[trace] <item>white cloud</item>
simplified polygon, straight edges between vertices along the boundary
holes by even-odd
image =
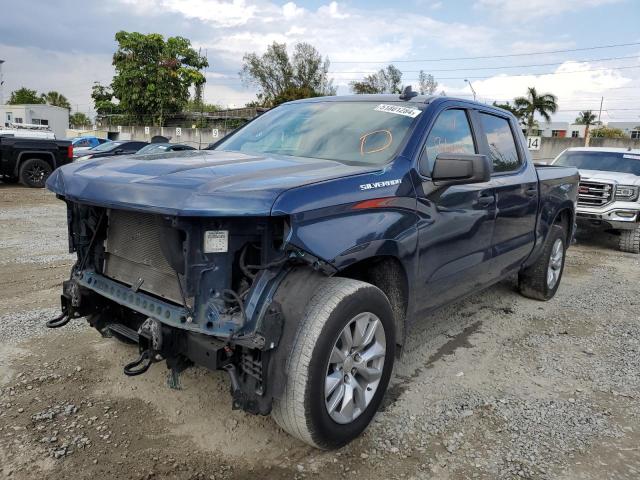
[[[341,20],[349,18],[350,15],[347,13],[342,13],[339,8],[337,1],[332,1],[329,5],[318,7],[318,13],[322,15],[327,15],[332,18]]]
[[[285,18],[289,19],[297,17],[304,13],[304,9],[299,7],[293,2],[289,2],[282,6],[282,11]]]
[[[616,70],[596,63],[568,61],[556,68],[552,74],[518,76],[502,74],[486,79],[472,80],[480,101],[491,102],[495,100],[500,102],[511,101],[516,97],[525,95],[528,87],[535,87],[538,92],[551,93],[558,97],[559,111],[553,118],[560,120],[573,120],[577,115],[577,110],[598,110],[601,97],[605,97],[605,110],[610,108],[610,114],[622,118],[633,114],[637,119],[637,112],[626,112],[618,109],[628,106],[632,90],[625,94],[625,87],[638,83],[640,76],[637,70]],[[448,95],[470,97],[471,93],[467,85],[459,87],[442,85]],[[604,119],[609,115],[606,111]]]
[[[477,0],[473,7],[480,9],[489,9],[508,19],[519,19],[526,21],[532,18],[556,16],[568,11],[575,11],[598,6],[617,3],[623,0],[529,0],[525,1],[517,0]]]
[[[250,5],[244,0],[233,0],[229,1],[219,0],[161,0],[157,2],[160,8],[164,8],[174,12],[182,14],[185,18],[195,18],[203,20],[222,27],[235,27],[245,25],[257,14],[259,8],[255,5]],[[153,0],[145,0],[145,4],[151,4]]]

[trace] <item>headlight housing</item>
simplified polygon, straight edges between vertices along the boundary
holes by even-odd
[[[631,185],[617,185],[615,189],[615,199],[625,201],[632,201],[637,200],[640,187]]]

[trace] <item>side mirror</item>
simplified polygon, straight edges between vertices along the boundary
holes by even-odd
[[[113,152],[117,155],[125,153],[124,152],[124,150],[122,149],[117,149]]]
[[[438,186],[443,186],[465,184],[480,183],[489,181],[491,174],[491,165],[488,159],[485,155],[473,154],[451,153],[441,153],[436,156],[432,176],[432,181]]]

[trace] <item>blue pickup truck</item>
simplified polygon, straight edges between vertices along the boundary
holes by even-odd
[[[166,361],[172,385],[179,384],[179,373],[193,364],[228,372],[233,407],[257,414],[271,414],[283,429],[315,447],[330,449],[346,444],[366,428],[379,406],[391,376],[393,363],[414,321],[427,318],[434,309],[516,274],[520,291],[527,297],[549,301],[560,285],[566,251],[573,237],[578,178],[575,167],[533,166],[516,119],[506,111],[478,103],[444,97],[420,97],[408,89],[401,95],[338,96],[294,101],[272,109],[216,144],[212,150],[173,152],[148,160],[132,156],[75,163],[56,170],[46,184],[67,205],[70,249],[78,259],[62,289],[62,314],[47,324],[56,328],[82,316],[101,333],[138,344],[140,356],[124,367],[126,375],[141,375],[155,362]]]

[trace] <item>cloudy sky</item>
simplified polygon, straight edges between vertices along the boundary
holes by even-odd
[[[194,46],[207,52],[209,63],[204,99],[225,106],[239,106],[254,98],[256,92],[243,86],[238,76],[244,52],[263,52],[272,41],[285,42],[290,46],[303,40],[314,45],[331,60],[331,75],[340,95],[349,93],[349,82],[392,62],[403,71],[405,84],[415,82],[420,68],[434,75],[447,95],[472,96],[464,78],[470,79],[481,101],[507,100],[524,93],[527,85],[558,95],[560,107],[556,120],[573,120],[580,109],[599,109],[601,95],[604,99],[603,121],[640,121],[640,0],[414,0],[393,2],[377,0],[320,1],[232,0],[55,0],[5,0],[12,8],[2,8],[0,27],[0,59],[4,59],[4,96],[22,85],[39,91],[58,90],[69,98],[75,110],[91,113],[90,87],[94,81],[109,83],[113,73],[111,58],[115,49],[114,34],[119,30],[161,33],[166,36],[180,35],[189,38]],[[609,48],[590,47],[631,44]]]

